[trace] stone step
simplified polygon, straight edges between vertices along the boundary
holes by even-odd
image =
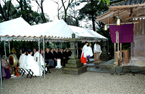
[[[104,73],[110,73],[110,70],[97,68],[93,67],[89,67],[88,69],[87,67],[87,71],[91,72]]]

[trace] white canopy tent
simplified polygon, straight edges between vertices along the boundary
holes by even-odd
[[[38,41],[39,48],[40,46],[40,40],[43,40],[43,50],[45,49],[44,46],[45,40],[62,41],[66,40],[70,38],[72,38],[72,34],[74,33],[76,34],[76,38],[78,38],[83,41],[92,41],[98,39],[96,38],[103,39],[107,39],[104,37],[103,36],[91,31],[91,30],[81,28],[73,26],[69,26],[62,20],[57,21],[55,22],[51,22],[35,25],[32,26],[27,23],[23,18],[20,17],[12,20],[11,20],[0,23],[0,41]],[[44,77],[45,79],[45,74]]]

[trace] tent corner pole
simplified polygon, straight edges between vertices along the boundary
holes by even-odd
[[[9,47],[9,55],[11,53],[10,48],[10,41],[8,41]]]
[[[41,68],[40,57],[40,53],[39,56],[39,62],[38,60],[39,64],[39,74],[41,74],[41,70],[40,72]],[[40,39],[38,37],[38,48],[39,46],[38,50],[39,48],[39,54],[40,52]],[[41,79],[41,76],[40,77]]]
[[[44,51],[43,55],[44,57],[43,56],[44,60],[44,80],[45,78],[45,44],[44,35],[43,38],[43,53]]]
[[[6,53],[6,49],[5,44],[6,44],[4,40],[4,52],[6,57],[7,57]]]
[[[0,74],[1,80],[1,89],[3,89],[3,83],[2,78],[2,74],[1,61],[1,53],[0,55],[0,72],[1,76]]]

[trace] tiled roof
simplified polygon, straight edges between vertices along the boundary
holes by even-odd
[[[132,5],[145,3],[145,0],[122,0],[124,1],[120,0],[120,3],[119,0],[111,0],[114,1],[119,1],[116,3],[114,3],[109,6],[114,6],[127,5]]]

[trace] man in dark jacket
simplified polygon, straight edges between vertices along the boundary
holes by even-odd
[[[61,58],[61,65],[64,66],[64,54],[63,49],[60,49],[60,51],[58,55],[59,57],[60,60]]]
[[[55,67],[54,64],[55,58],[53,50],[53,48],[51,48],[51,51],[49,53],[49,65]]]
[[[45,56],[45,60],[48,65],[49,63],[49,48],[46,48]]]

